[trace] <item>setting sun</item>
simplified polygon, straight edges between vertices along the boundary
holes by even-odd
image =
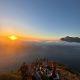
[[[7,37],[11,40],[17,40],[19,38],[15,35],[11,35]]]

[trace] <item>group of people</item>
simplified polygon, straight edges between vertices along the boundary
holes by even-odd
[[[58,72],[56,70],[56,65],[52,64],[52,66],[49,66],[48,63],[41,61],[43,62],[40,61],[38,61],[30,65],[28,65],[25,63],[23,63],[19,70],[21,73],[22,80],[60,80],[60,78]]]

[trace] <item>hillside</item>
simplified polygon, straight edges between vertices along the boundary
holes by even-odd
[[[33,80],[32,77],[32,76],[37,73],[34,72],[38,72],[38,71],[42,73],[43,75],[40,74],[40,76],[44,76],[40,78],[43,78],[40,80],[47,80],[48,77],[48,80],[54,80],[52,79],[49,78],[49,77],[51,74],[53,68],[50,66],[55,65],[56,65],[55,75],[56,74],[58,74],[59,78],[59,79],[56,80],[60,80],[80,80],[80,74],[72,71],[72,70],[61,64],[55,63],[57,62],[49,61],[47,63],[47,67],[48,65],[47,69],[49,73],[46,74],[46,77],[44,74],[46,73],[42,71],[46,69],[45,65],[46,67],[46,62],[41,60],[39,61],[34,62],[31,64],[27,64],[29,72],[28,77],[27,75],[27,80]],[[21,80],[21,74],[17,69],[16,71],[8,73],[4,73],[0,74],[0,80]],[[54,79],[55,80],[57,79]]]

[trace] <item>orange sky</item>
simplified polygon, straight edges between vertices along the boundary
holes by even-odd
[[[52,41],[56,41],[60,39],[56,38],[51,38],[53,39],[49,38],[51,39],[45,38],[47,39],[43,38],[42,38],[34,36],[30,36],[26,35],[28,36],[23,35],[19,36],[21,35],[14,34],[15,36],[17,36],[18,39],[15,41],[21,41],[19,40],[28,41],[43,41],[47,40]],[[9,36],[13,35],[13,34],[9,35],[5,34],[7,35],[4,35],[0,36],[2,38],[0,40],[5,41],[6,40],[7,41],[11,40],[9,38]]]
[[[23,40],[27,41],[25,40],[30,41],[28,40],[33,41],[48,40],[52,40],[50,41],[54,40],[52,41],[57,40],[59,40],[59,38],[55,36],[51,37],[52,36],[44,36],[43,34],[43,36],[39,34],[25,34],[21,32],[17,31],[12,30],[14,31],[11,30],[5,29],[4,30],[0,30],[0,36],[2,36],[4,38],[8,38],[8,36],[12,35],[16,35],[18,38],[18,40]],[[7,32],[7,30],[8,30],[8,31]]]

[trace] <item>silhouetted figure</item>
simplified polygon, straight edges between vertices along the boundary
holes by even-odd
[[[25,62],[24,62],[20,68],[19,70],[21,73],[22,80],[27,80],[28,72],[28,67]]]
[[[56,76],[56,66],[55,64],[53,70],[52,74],[53,80]]]

